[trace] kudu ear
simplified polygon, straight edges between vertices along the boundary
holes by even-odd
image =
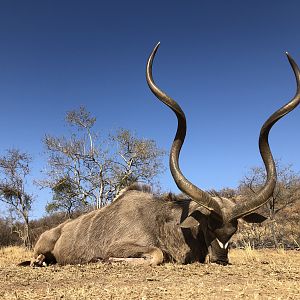
[[[189,216],[184,220],[184,221],[180,223],[180,227],[183,228],[190,228],[198,226],[201,223],[194,218],[195,217]]]
[[[180,223],[180,227],[183,228],[190,228],[194,227],[199,226],[201,218],[202,213],[198,210],[195,210],[186,218]]]
[[[268,218],[260,214],[256,213],[252,213],[247,215],[241,218],[243,219],[243,220],[249,223],[261,223],[267,219]]]

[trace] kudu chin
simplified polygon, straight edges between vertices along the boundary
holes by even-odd
[[[261,128],[259,139],[259,148],[267,173],[266,181],[262,189],[250,198],[236,203],[230,199],[219,197],[215,197],[199,188],[189,181],[182,173],[179,166],[179,156],[186,134],[186,120],[185,115],[179,105],[156,85],[152,77],[152,64],[159,45],[159,42],[152,52],[147,62],[146,73],[147,82],[154,95],[174,112],[178,121],[177,131],[170,152],[170,169],[175,182],[180,190],[187,196],[183,197],[170,195],[157,197],[137,184],[127,188],[108,206],[81,216],[76,219],[68,221],[43,233],[35,245],[34,256],[30,265],[40,265],[52,263],[67,264],[85,263],[99,261],[125,261],[130,263],[155,265],[168,261],[181,263],[202,262],[215,262],[221,264],[228,264],[228,243],[238,226],[238,219],[243,219],[248,222],[261,222],[266,219],[254,211],[266,203],[272,194],[276,183],[276,169],[268,141],[268,136],[272,127],[277,121],[296,107],[300,101],[300,73],[298,67],[292,58],[287,54],[288,59],[296,77],[297,89],[295,97],[285,105],[270,116]]]

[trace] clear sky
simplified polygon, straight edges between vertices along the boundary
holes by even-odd
[[[188,124],[187,138],[181,154],[181,168],[188,179],[203,189],[219,189],[225,187],[236,187],[243,176],[250,167],[261,164],[257,143],[260,127],[268,116],[292,98],[295,92],[295,79],[285,55],[286,50],[300,63],[299,1],[242,1],[238,0],[214,1],[191,0],[187,1],[141,1],[41,0],[31,1],[0,0],[0,90],[1,112],[0,153],[13,146],[29,152],[34,158],[32,177],[39,177],[41,169],[45,166],[42,139],[45,134],[60,135],[67,132],[64,121],[66,111],[85,105],[97,118],[96,130],[101,133],[121,127],[136,131],[138,136],[155,139],[160,147],[169,150],[176,128],[176,119],[172,112],[154,97],[146,84],[145,75],[146,61],[155,44],[161,42],[153,67],[153,73],[157,84],[178,102],[186,113]],[[270,136],[270,143],[275,157],[281,159],[283,163],[292,163],[296,171],[300,170],[299,138],[300,108],[298,108],[274,126]],[[30,187],[37,197],[31,217],[40,216],[50,195]],[[178,192],[168,170],[160,179],[164,190]]]

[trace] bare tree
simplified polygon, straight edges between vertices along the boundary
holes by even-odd
[[[268,223],[275,247],[279,246],[278,238],[283,234],[278,229],[279,221],[286,223],[283,218],[283,212],[298,204],[300,200],[300,176],[292,169],[292,165],[282,165],[277,159],[276,164],[278,179],[276,186],[272,195],[262,210],[269,218],[269,222]],[[266,177],[263,167],[253,167],[241,182],[239,189],[241,194],[246,195],[252,195],[260,190]]]
[[[84,107],[80,107],[79,110],[74,110],[66,113],[66,122],[74,129],[70,137],[63,136],[59,137],[49,135],[45,135],[44,142],[48,156],[48,162],[47,169],[43,171],[46,175],[46,178],[37,182],[42,187],[50,188],[53,192],[53,198],[51,202],[47,204],[46,209],[48,212],[59,211],[65,211],[68,217],[71,217],[75,210],[84,208],[88,204],[98,207],[103,206],[103,200],[104,187],[107,182],[106,175],[109,164],[108,160],[106,159],[107,151],[95,145],[99,140],[97,135],[92,132],[92,128],[96,120]]]
[[[17,149],[9,149],[6,155],[0,156],[0,172],[1,176],[0,183],[0,201],[1,201],[8,205],[9,209],[19,217],[23,223],[22,229],[16,229],[25,246],[30,249],[31,245],[29,230],[29,214],[33,200],[33,196],[25,191],[26,179],[30,172],[29,164],[32,160],[29,154],[23,153]]]
[[[128,130],[124,129],[119,129],[115,135],[110,136],[110,138],[114,144],[115,150],[111,167],[111,176],[112,180],[111,185],[114,197],[120,190],[138,181],[143,183],[152,184],[155,177],[164,171],[162,159],[165,154],[165,151],[158,148],[154,140],[137,138],[135,135]]]
[[[55,211],[65,211],[69,218],[76,209],[81,209],[89,205],[99,208],[107,204],[113,199],[120,189],[136,181],[152,183],[156,175],[162,171],[163,167],[161,159],[165,152],[158,149],[154,141],[145,139],[140,139],[133,136],[128,130],[120,129],[116,135],[112,135],[106,139],[100,139],[93,129],[96,120],[84,107],[80,107],[79,110],[74,110],[67,113],[66,117],[66,121],[73,129],[70,137],[55,137],[50,135],[46,135],[44,141],[48,155],[48,166],[45,172],[46,178],[38,182],[39,186],[51,188],[53,192],[53,198],[46,208],[48,212]]]

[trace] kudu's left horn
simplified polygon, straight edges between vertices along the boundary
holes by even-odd
[[[222,219],[222,212],[218,203],[213,197],[206,192],[198,188],[185,178],[180,169],[179,164],[179,156],[182,145],[183,145],[186,133],[186,120],[185,115],[178,103],[162,91],[155,83],[152,76],[152,65],[154,57],[160,44],[159,42],[155,47],[150,56],[147,62],[146,72],[146,76],[147,82],[149,87],[156,97],[173,110],[177,117],[178,123],[177,130],[171,149],[170,154],[170,158],[169,162],[172,175],[176,184],[180,190],[189,196],[196,202],[200,205],[208,209],[214,211]]]

